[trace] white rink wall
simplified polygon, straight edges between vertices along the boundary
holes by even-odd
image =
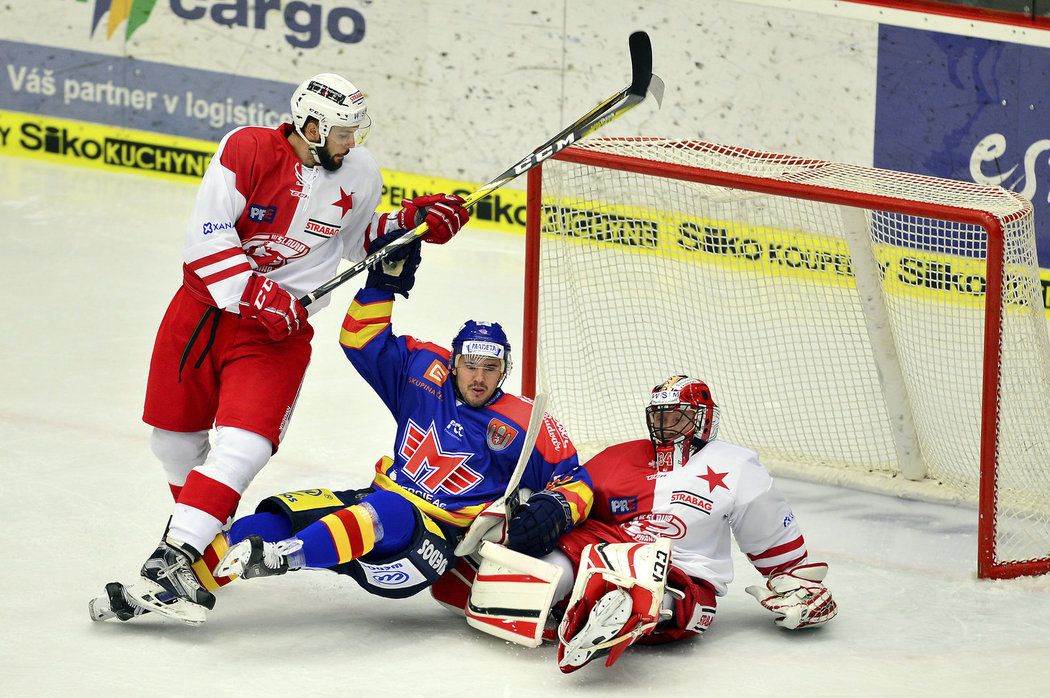
[[[830,0],[607,0],[600,5],[570,0],[532,0],[522,3],[275,0],[134,0],[129,2],[41,0],[4,6],[0,33],[0,153],[124,171],[137,168],[195,184],[200,171],[165,172],[131,163],[140,144],[136,135],[127,150],[108,151],[87,163],[75,144],[101,143],[119,130],[176,137],[166,148],[189,150],[204,164],[222,134],[243,123],[274,125],[287,115],[289,92],[306,76],[330,70],[349,76],[366,95],[374,125],[367,142],[385,172],[384,207],[396,207],[402,198],[423,191],[470,191],[503,170],[630,80],[627,36],[638,29],[649,32],[654,46],[654,70],[668,84],[662,108],[650,101],[604,128],[600,135],[693,138],[767,151],[999,184],[1022,193],[1035,204],[1037,245],[1045,310],[1050,321],[1050,122],[1050,32]],[[496,230],[524,230],[523,178],[477,209],[474,219]],[[106,97],[113,86],[135,89],[140,104],[110,104]],[[62,142],[49,152],[46,133],[62,132]],[[68,125],[84,125],[84,134],[64,138]]]
[[[174,0],[157,2],[148,18],[126,39],[126,23],[120,23],[109,37],[108,14],[103,15],[92,34],[93,15],[104,0],[74,3],[58,0],[40,0],[6,5],[0,40],[37,44],[293,84],[315,72],[334,71],[347,75],[365,92],[375,125],[369,144],[385,168],[483,182],[630,80],[627,35],[638,29],[649,31],[654,45],[654,69],[669,87],[661,111],[651,103],[606,128],[604,135],[645,134],[704,139],[867,164],[871,161],[877,23],[872,21],[727,0],[604,1],[599,12],[592,3],[546,0],[523,3],[432,2],[344,0],[323,3],[281,2],[301,31],[290,30],[281,12],[270,11],[261,30],[253,9],[223,16],[247,26],[221,26],[210,12],[235,3]],[[16,98],[14,80],[22,64],[12,51],[5,57],[3,93]],[[100,122],[119,124],[120,112],[100,108]],[[200,94],[208,85],[195,85],[197,96],[222,101],[218,83],[210,94]],[[156,85],[158,91],[184,95],[179,85]],[[60,75],[55,75],[59,100],[68,101]],[[338,42],[327,27],[334,16],[335,34],[354,43]],[[215,128],[215,140],[233,123]],[[198,19],[182,19],[178,14],[204,14]]]

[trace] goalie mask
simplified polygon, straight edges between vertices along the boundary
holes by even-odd
[[[467,320],[457,333],[452,342],[452,351],[449,361],[449,368],[453,374],[462,360],[474,365],[484,359],[494,358],[498,360],[500,374],[496,388],[501,386],[511,370],[511,346],[503,329],[499,323]]]
[[[655,468],[660,471],[667,471],[685,465],[692,453],[698,450],[715,437],[719,419],[719,411],[705,382],[682,375],[675,375],[653,388],[649,405],[646,410],[646,421],[655,452]]]
[[[348,80],[333,73],[322,73],[309,78],[301,83],[292,95],[291,102],[292,121],[296,131],[312,149],[323,148],[333,127],[356,128],[355,140],[358,145],[362,142],[371,124],[362,93]],[[319,142],[312,142],[303,134],[308,118],[314,118],[318,122]]]

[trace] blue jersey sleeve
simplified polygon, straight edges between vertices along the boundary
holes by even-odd
[[[364,288],[357,293],[346,314],[340,334],[340,343],[347,358],[363,378],[375,391],[396,418],[399,412],[401,396],[404,388],[411,351],[406,340],[393,334],[391,320],[393,305],[393,292],[384,290]]]

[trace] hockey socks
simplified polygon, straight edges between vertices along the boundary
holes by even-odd
[[[191,566],[192,571],[205,589],[211,592],[233,581],[237,577],[215,576],[214,571],[218,563],[225,554],[229,547],[226,536],[220,532],[204,550],[200,559],[196,560]]]
[[[382,530],[378,523],[378,517],[373,517],[370,507],[359,504],[332,513],[304,529],[298,535],[304,545],[305,563],[307,567],[322,568],[331,567],[360,557],[371,551],[375,546],[377,535],[382,536]]]
[[[237,519],[231,526],[228,535],[230,546],[238,543],[252,535],[256,535],[268,542],[276,542],[292,537],[294,531],[291,523],[285,515],[268,512],[260,512]]]

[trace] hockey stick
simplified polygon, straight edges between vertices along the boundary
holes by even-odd
[[[639,31],[630,35],[629,42],[632,64],[632,83],[609,97],[551,139],[520,160],[501,174],[466,197],[463,205],[469,209],[498,189],[574,143],[584,138],[642,102],[647,94],[652,94],[659,106],[662,101],[664,88],[663,81],[652,73],[652,50],[648,34]],[[428,229],[425,221],[299,299],[305,307],[380,261],[398,249],[424,236]]]
[[[460,557],[474,553],[478,549],[488,533],[498,526],[505,524],[518,505],[519,497],[519,485],[532,454],[540,432],[548,400],[548,393],[541,392],[534,397],[532,410],[523,445],[514,469],[509,478],[503,495],[494,501],[479,514],[471,524],[455,550],[455,555]]]

